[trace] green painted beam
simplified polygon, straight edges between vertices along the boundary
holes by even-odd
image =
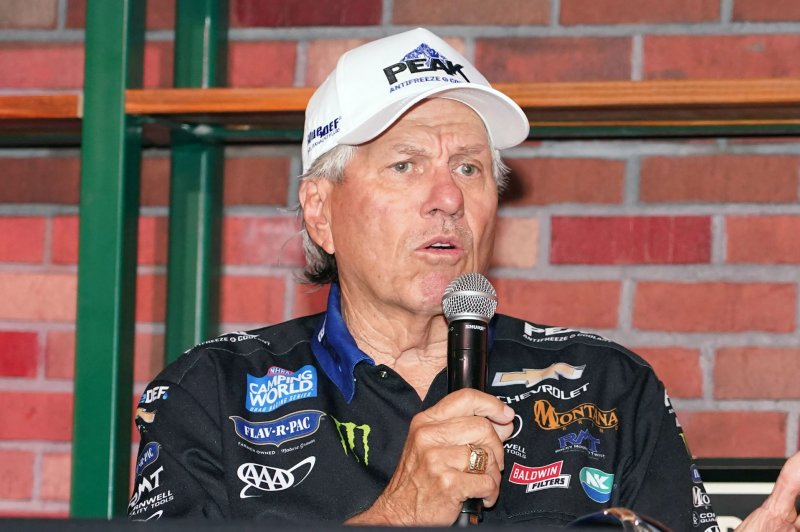
[[[185,350],[213,334],[218,320],[220,245],[221,238],[224,150],[222,145],[190,137],[180,131],[172,135],[172,150],[169,215],[169,236],[165,354],[168,362],[174,360]],[[215,87],[226,83],[228,12],[228,0],[178,0],[176,7],[176,24],[174,72],[175,87]]]
[[[124,89],[141,86],[144,27],[144,0],[89,0],[87,5],[85,51],[84,114],[82,129],[80,221],[73,448],[70,513],[75,518],[111,518],[125,513],[129,494],[131,439],[133,345],[135,313],[136,257],[138,224],[141,144],[139,123],[125,116]]]

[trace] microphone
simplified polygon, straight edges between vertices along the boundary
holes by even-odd
[[[486,277],[479,273],[467,273],[461,275],[452,281],[445,290],[442,300],[443,312],[448,324],[447,361],[448,385],[448,393],[464,388],[469,388],[485,391],[487,371],[488,337],[488,325],[496,310],[497,302],[496,291]],[[462,527],[478,524],[482,519],[483,505],[481,499],[472,498],[465,501],[455,525]]]

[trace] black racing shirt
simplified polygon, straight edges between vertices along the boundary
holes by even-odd
[[[305,522],[321,520],[341,522],[369,508],[387,484],[398,463],[412,416],[437,403],[447,392],[446,370],[437,374],[424,399],[390,367],[379,365],[358,349],[341,316],[338,286],[331,286],[327,312],[248,332],[232,332],[198,345],[169,366],[147,387],[137,408],[136,422],[141,437],[133,495],[128,510],[130,519],[141,520],[188,516]],[[568,329],[541,326],[498,314],[491,323],[487,390],[517,411],[513,436],[505,442],[505,464],[498,503],[483,513],[485,523],[526,523],[557,526],[606,507],[623,506],[658,520],[674,530],[711,531],[716,519],[664,389],[647,363],[628,350],[597,335]]]

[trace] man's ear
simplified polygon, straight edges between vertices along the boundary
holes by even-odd
[[[307,179],[301,182],[299,190],[299,200],[303,210],[303,216],[309,235],[313,241],[331,255],[335,252],[331,227],[329,202],[330,194],[333,184],[329,179]]]

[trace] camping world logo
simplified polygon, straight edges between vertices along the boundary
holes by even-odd
[[[579,476],[582,487],[589,498],[598,503],[604,503],[609,501],[612,492],[614,475],[606,473],[598,469],[587,467],[581,469]]]
[[[317,396],[317,378],[316,369],[310,365],[306,365],[296,371],[292,371],[275,366],[269,368],[265,376],[259,378],[247,373],[247,386],[246,407],[249,412],[270,412],[287,403],[300,399]]]
[[[534,404],[534,418],[539,427],[545,430],[553,430],[563,428],[575,422],[589,421],[599,428],[604,429],[616,428],[619,422],[615,409],[606,411],[599,408],[595,405],[591,403],[584,403],[564,412],[559,412],[546,400],[537,400]]]

